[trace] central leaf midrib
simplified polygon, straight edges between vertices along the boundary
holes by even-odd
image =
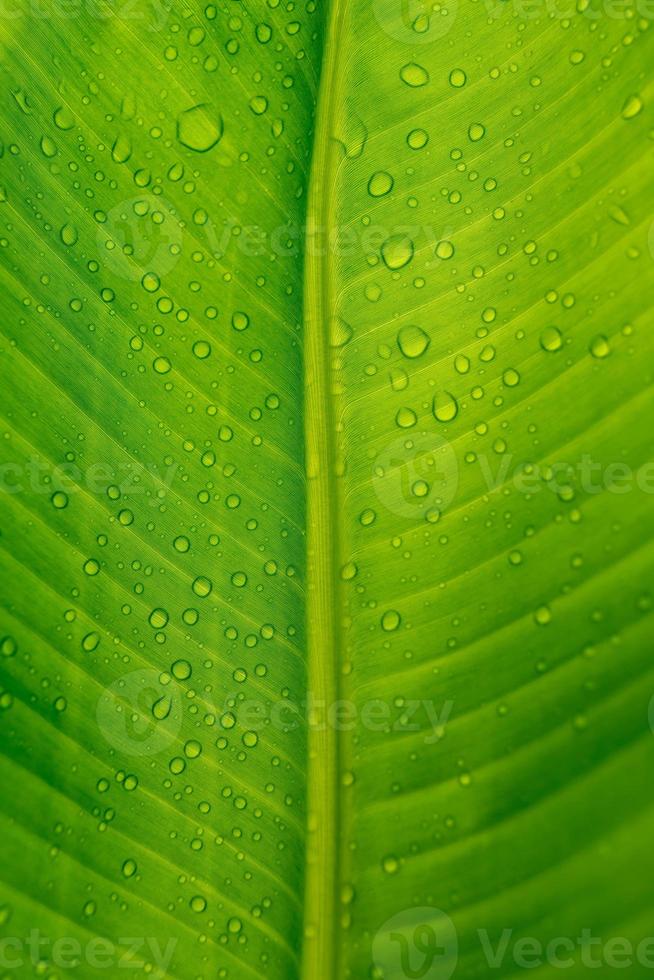
[[[339,147],[333,136],[334,120],[342,102],[339,81],[339,41],[342,36],[347,0],[331,0],[326,13],[325,42],[319,86],[307,207],[304,271],[304,397],[305,461],[307,480],[307,583],[306,615],[308,692],[317,708],[317,718],[308,717],[307,790],[307,834],[305,880],[305,902],[301,980],[336,980],[341,974],[338,907],[342,872],[343,811],[339,789],[343,746],[336,726],[325,722],[327,709],[341,698],[342,602],[338,587],[339,570],[343,563],[341,525],[343,490],[337,471],[338,449],[336,423],[339,412],[333,387],[332,358],[329,340],[330,320],[334,313],[332,290],[333,274],[328,232],[334,227],[334,179]]]

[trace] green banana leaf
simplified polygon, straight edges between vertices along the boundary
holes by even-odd
[[[646,0],[218,0],[6,0],[0,15],[0,350],[2,362],[0,729],[2,739],[0,977],[141,977],[314,980],[389,980],[581,975],[652,976],[654,773],[652,625],[652,411],[654,246],[654,7]]]

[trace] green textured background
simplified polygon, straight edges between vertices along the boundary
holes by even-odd
[[[584,932],[637,945],[653,933],[654,740],[647,715],[652,694],[652,408],[654,248],[654,8],[645,3],[450,0],[446,2],[225,0],[218,4],[18,2],[0,11],[0,352],[2,359],[0,722],[2,758],[0,897],[1,977],[167,976],[181,980],[478,978],[522,975],[513,941],[572,939],[570,978],[593,970],[576,939]],[[486,960],[479,930],[496,946],[504,929],[512,930],[508,953],[495,969]],[[113,943],[106,968],[87,951],[96,936]],[[623,974],[650,977],[654,963],[633,955]],[[52,944],[67,937],[80,952],[58,964]],[[533,975],[558,978],[562,969],[547,955]],[[33,963],[26,939],[34,928],[46,939]],[[614,975],[605,955],[592,975]],[[143,940],[126,960],[126,936]]]

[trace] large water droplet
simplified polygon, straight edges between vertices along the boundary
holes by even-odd
[[[223,121],[221,115],[211,111],[211,107],[205,104],[199,104],[179,114],[177,121],[177,137],[180,143],[190,149],[197,152],[206,152],[213,148],[220,140],[223,134]]]

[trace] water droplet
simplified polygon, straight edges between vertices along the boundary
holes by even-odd
[[[167,695],[163,695],[154,702],[151,709],[154,718],[159,721],[165,720],[170,714],[172,707],[172,699]]]
[[[194,343],[192,349],[195,356],[199,359],[205,359],[209,357],[211,353],[211,345],[206,340],[199,340]]]
[[[112,149],[112,159],[118,163],[124,163],[128,161],[132,152],[131,144],[128,138],[122,135],[118,135],[115,140]]]
[[[561,349],[563,342],[561,331],[555,326],[548,326],[542,331],[539,339],[541,348],[547,352],[555,352]]]
[[[171,666],[171,674],[178,680],[186,680],[190,678],[192,673],[192,668],[190,663],[184,659],[177,659]]]
[[[136,874],[137,868],[136,862],[132,859],[127,859],[123,862],[122,869],[122,873],[125,878],[131,878]]]
[[[199,104],[179,114],[177,121],[177,137],[180,143],[190,149],[197,152],[206,152],[212,149],[220,140],[223,134],[223,120],[219,114],[214,114],[209,106],[205,104]]]
[[[396,424],[401,428],[409,428],[415,425],[417,421],[417,417],[414,411],[408,407],[401,407],[396,414]]]
[[[156,292],[160,287],[160,280],[158,275],[155,272],[149,271],[142,276],[141,283],[143,287],[147,292],[152,293]]]
[[[194,593],[202,598],[208,597],[212,590],[212,584],[211,580],[203,576],[199,576],[193,581],[192,588]]]
[[[393,875],[397,873],[399,869],[399,863],[396,857],[391,855],[385,857],[382,861],[382,868],[385,873]]]
[[[591,355],[597,359],[605,359],[610,353],[610,348],[608,340],[605,335],[599,334],[590,342],[589,349]]]
[[[408,325],[400,329],[397,336],[397,343],[401,352],[406,358],[413,359],[421,356],[428,349],[430,342],[430,338],[426,332],[420,327],[415,325]]]
[[[434,396],[432,406],[432,411],[436,420],[442,423],[448,423],[454,420],[458,413],[458,402],[454,395],[447,391]]]
[[[100,640],[100,635],[94,631],[85,635],[82,641],[82,647],[85,652],[92,652],[98,647]]]
[[[541,626],[547,625],[551,622],[552,616],[551,609],[546,605],[539,607],[534,614],[534,619],[537,624]]]
[[[409,263],[413,257],[414,251],[414,246],[412,241],[407,235],[393,235],[385,241],[381,248],[381,252],[383,260],[387,267],[393,271],[401,269]]]
[[[408,87],[421,87],[425,85],[429,82],[429,74],[425,68],[414,62],[409,62],[400,69],[400,78]]]
[[[401,622],[401,615],[395,610],[388,610],[382,615],[381,620],[382,629],[387,632],[392,632],[398,629]]]
[[[460,68],[455,68],[450,72],[449,81],[452,86],[456,88],[462,88],[466,84],[467,78],[466,73]]]
[[[78,232],[74,225],[67,223],[62,226],[60,233],[61,242],[68,247],[75,245],[78,240]]]
[[[75,123],[72,112],[66,107],[58,107],[53,114],[53,120],[58,129],[66,131],[72,129]]]
[[[232,316],[232,327],[238,331],[244,331],[249,325],[249,318],[247,314],[237,310]]]
[[[0,651],[3,656],[8,658],[14,656],[16,653],[18,648],[16,642],[12,636],[5,636],[0,643]]]
[[[625,101],[622,110],[622,117],[626,120],[632,119],[642,111],[643,107],[643,102],[639,95],[635,94],[631,94]]]
[[[429,141],[429,134],[423,129],[418,128],[409,132],[407,136],[407,142],[410,148],[414,150],[422,149]]]
[[[453,244],[447,240],[442,240],[436,245],[435,252],[437,257],[443,260],[448,260],[454,255],[455,251]]]
[[[167,357],[159,356],[153,360],[153,368],[156,373],[163,375],[169,373],[172,367],[171,363]]]
[[[266,97],[262,95],[256,95],[249,101],[250,108],[255,115],[261,115],[266,112],[268,105],[268,101]]]
[[[329,341],[331,347],[337,349],[345,346],[351,339],[353,335],[353,329],[351,325],[340,316],[331,316],[329,323]]]
[[[202,751],[202,746],[200,742],[194,739],[186,741],[184,748],[185,755],[190,759],[194,759],[199,757]]]
[[[376,197],[381,197],[389,193],[392,189],[394,185],[393,177],[386,171],[376,171],[371,177],[368,184],[368,191],[371,196]]]
[[[152,627],[153,628],[158,630],[164,628],[167,624],[169,620],[169,616],[166,610],[162,608],[156,608],[150,613],[149,622]]]
[[[476,142],[480,140],[484,137],[486,131],[484,126],[480,123],[474,123],[470,125],[468,132],[468,136],[471,142]]]
[[[56,156],[57,150],[56,145],[50,136],[44,135],[41,140],[40,144],[42,153],[48,158],[52,158]]]

